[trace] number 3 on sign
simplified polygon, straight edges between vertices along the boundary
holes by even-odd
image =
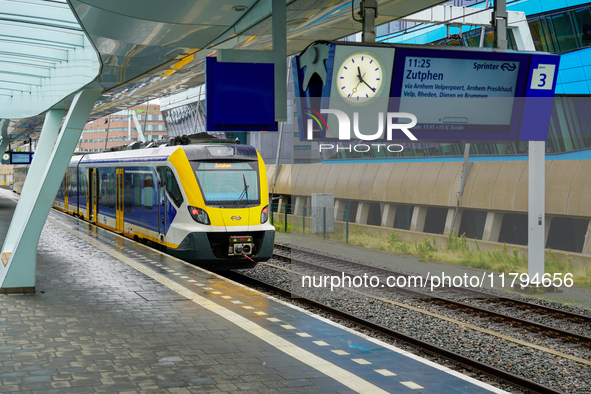
[[[539,64],[537,68],[533,69],[533,72],[531,82],[530,89],[549,90],[552,89],[556,66],[548,64]]]

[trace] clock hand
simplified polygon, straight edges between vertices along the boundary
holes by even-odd
[[[362,77],[360,73],[359,66],[358,68],[358,73],[359,71],[358,77],[360,80],[358,84],[357,84],[355,88],[353,88],[351,95],[355,94],[357,90],[357,88],[361,83],[362,82],[366,83],[365,82],[363,79],[363,78],[365,75],[364,73]],[[367,86],[367,83],[366,84]]]
[[[366,84],[371,90],[375,92],[376,91],[374,87],[373,89],[366,81],[362,80],[362,82]]]

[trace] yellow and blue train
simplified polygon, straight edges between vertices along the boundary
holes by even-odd
[[[274,240],[274,228],[269,222],[269,201],[265,165],[255,148],[250,146],[222,144],[197,144],[110,152],[76,156],[72,158],[54,203],[55,208],[130,238],[147,243],[191,263],[217,270],[254,267],[257,262],[268,260],[272,255]]]

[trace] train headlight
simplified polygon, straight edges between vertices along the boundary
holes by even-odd
[[[263,208],[261,212],[261,224],[262,224],[266,223],[269,218],[269,210],[268,206],[267,206]]]
[[[208,215],[205,210],[198,208],[190,206],[188,208],[191,215],[194,220],[199,223],[207,225],[210,225],[211,223],[209,219]]]

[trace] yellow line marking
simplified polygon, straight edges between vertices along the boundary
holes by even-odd
[[[402,384],[412,389],[422,389],[425,388],[416,383],[411,381],[406,381],[408,382],[399,382]]]
[[[266,316],[267,314],[265,312],[259,311],[254,313],[261,316]]]
[[[227,296],[222,296],[222,298],[226,299],[230,299],[233,297],[229,296],[225,295]]]
[[[217,291],[213,291],[212,294],[220,295],[224,293]]]
[[[363,393],[388,394],[386,391],[322,358],[297,346],[281,337],[267,330],[248,319],[205,298],[164,276],[120,253],[112,250],[93,239],[69,228],[53,219],[47,218],[50,222],[101,250],[178,293],[204,308],[213,312],[279,350],[305,364],[332,378],[356,392]]]
[[[386,369],[376,369],[374,371],[384,376],[397,376],[396,374]]]
[[[531,348],[580,363],[591,366],[591,361],[577,357],[558,351],[521,340],[487,329],[467,323],[463,322],[444,316],[415,307],[405,304],[373,295],[369,295],[374,299],[416,312],[449,322],[454,324],[490,335],[501,339],[519,344],[523,346]],[[258,264],[263,264],[292,273],[299,274],[296,272],[285,268],[262,262]],[[363,292],[352,289],[346,289],[351,292],[367,298],[368,294]]]

